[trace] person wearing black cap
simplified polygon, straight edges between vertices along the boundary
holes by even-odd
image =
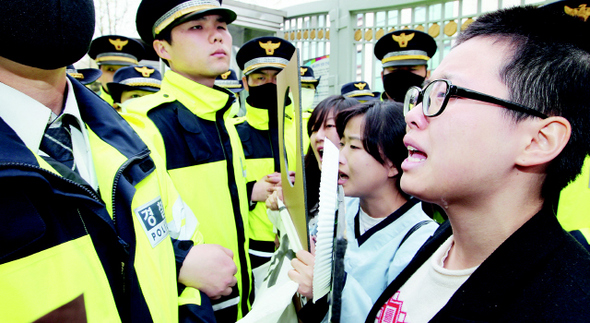
[[[125,106],[133,99],[160,91],[162,77],[159,71],[150,67],[137,65],[139,66],[130,66],[119,69],[115,74],[112,82],[106,83],[113,100],[115,109],[119,112],[126,112]]]
[[[0,229],[0,301],[4,309],[0,312],[0,322],[30,322],[35,321],[60,322],[86,321],[91,322],[178,322],[178,274],[175,259],[179,261],[180,272],[196,265],[182,262],[190,251],[186,246],[196,229],[198,221],[178,196],[159,156],[151,154],[136,132],[105,102],[67,73],[67,66],[77,61],[86,53],[94,31],[94,9],[92,0],[30,0],[26,1],[1,1],[0,24],[0,94],[3,100],[0,109],[0,184],[6,188],[0,195],[0,218],[3,224]],[[179,246],[175,250],[171,236]]]
[[[316,96],[317,90],[321,77],[316,78],[314,72],[313,68],[306,66],[300,66],[300,75],[301,89],[300,96],[301,100],[302,116],[302,129],[307,129],[308,121],[315,107],[314,102]],[[302,131],[303,139],[302,137],[304,151],[307,151],[307,147],[309,147],[310,141],[309,136],[306,131]]]
[[[421,86],[428,74],[427,68],[427,64],[430,59],[435,54],[437,47],[436,43],[431,36],[423,32],[415,30],[404,29],[391,32],[380,38],[375,44],[374,53],[377,59],[381,61],[383,68],[381,75],[383,83],[384,91],[382,97],[383,100],[393,100],[399,102],[403,102],[408,89],[413,86]]]
[[[314,74],[314,70],[308,66],[300,66],[301,96],[301,101],[302,111],[311,113],[313,110],[313,104],[317,90],[321,77],[316,78]]]
[[[88,68],[76,69],[73,65],[69,65],[66,70],[67,74],[77,80],[84,85],[88,86],[94,82],[99,79],[102,73],[99,69],[92,68]]]
[[[222,245],[228,253],[221,255],[232,261],[233,267],[222,266],[203,258],[204,265],[208,265],[212,275],[210,279],[200,281],[199,290],[183,286],[180,290],[181,320],[190,320],[200,313],[199,299],[211,298],[217,322],[234,322],[248,313],[253,297],[251,271],[248,255],[248,204],[244,174],[242,148],[234,126],[227,121],[235,97],[232,91],[214,85],[216,77],[228,71],[230,62],[232,38],[227,26],[237,18],[232,10],[221,7],[221,1],[211,0],[143,0],[139,5],[136,17],[137,30],[145,44],[151,44],[156,52],[170,68],[164,74],[160,92],[135,99],[127,107],[127,113],[123,115],[131,124],[142,131],[156,144],[154,148],[166,162],[167,168],[176,188],[197,216],[204,242]]]
[[[242,46],[236,56],[237,63],[244,75],[243,79],[244,85],[249,94],[246,100],[246,114],[243,122],[236,125],[245,153],[250,203],[250,258],[254,269],[270,260],[275,248],[275,235],[272,224],[268,219],[265,202],[275,186],[280,180],[280,168],[278,163],[284,159],[279,158],[278,117],[276,76],[287,64],[295,51],[295,47],[289,42],[283,39],[275,37],[261,37],[249,41]],[[295,146],[295,122],[293,105],[289,103],[285,109],[285,147],[288,160],[289,169],[294,172],[296,151]]]
[[[108,91],[107,84],[113,81],[113,77],[116,71],[121,68],[127,66],[137,65],[146,55],[143,45],[139,40],[119,35],[105,35],[97,38],[93,40],[90,46],[88,54],[97,64],[102,72],[102,75],[99,80],[102,85],[102,90],[99,96],[112,105],[114,103]]]
[[[363,81],[358,82],[351,82],[344,84],[341,88],[341,95],[348,98],[352,98],[362,103],[369,101],[375,100],[379,100],[380,96],[380,92],[372,92],[367,82]]]
[[[232,105],[230,112],[230,117],[234,117],[240,113],[240,102],[239,93],[243,91],[244,89],[242,80],[238,78],[236,73],[233,69],[229,69],[227,72],[220,75],[216,78],[214,84],[217,86],[225,88],[233,92],[236,97],[236,99]]]

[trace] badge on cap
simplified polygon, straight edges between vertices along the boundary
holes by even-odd
[[[267,55],[274,55],[274,53],[275,49],[279,48],[281,44],[281,42],[276,43],[272,43],[270,40],[265,43],[259,41],[259,44],[261,48],[265,49]]]
[[[360,90],[364,90],[364,88],[365,88],[367,84],[365,83],[355,83],[354,86]]]
[[[586,4],[582,4],[577,8],[571,8],[567,6],[564,6],[564,9],[565,13],[571,16],[576,17],[582,18],[586,22],[589,16],[590,18],[590,8],[585,7],[587,6]]]
[[[401,33],[398,37],[396,34],[392,35],[392,38],[399,44],[400,48],[404,48],[408,46],[408,42],[413,39],[415,34],[414,33],[406,35],[405,33]]]
[[[114,46],[117,51],[121,51],[123,48],[123,47],[127,45],[129,41],[127,40],[122,41],[121,39],[109,39],[109,42]]]
[[[303,76],[304,76],[308,69],[303,67],[300,67],[300,75]]]
[[[135,67],[135,70],[140,73],[141,73],[143,77],[150,77],[150,75],[154,73],[155,69],[151,69],[146,66],[142,66],[144,67]]]
[[[220,75],[220,76],[223,80],[227,80],[227,78],[231,75],[231,71],[232,70],[228,71],[227,72]]]

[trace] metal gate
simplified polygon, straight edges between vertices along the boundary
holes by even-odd
[[[483,13],[513,6],[532,4],[536,5],[553,2],[555,0],[452,0],[430,1],[394,1],[372,0],[361,1],[343,0],[332,0],[309,3],[284,9],[288,12],[281,29],[282,37],[290,41],[299,49],[302,65],[318,66],[321,79],[318,100],[328,95],[340,93],[340,88],[344,83],[362,80],[368,82],[372,90],[382,91],[381,72],[381,63],[374,58],[373,49],[375,42],[387,32],[402,29],[417,29],[428,33],[434,38],[438,46],[438,51],[429,62],[428,70],[436,68],[442,59],[450,50],[459,31],[467,26]]]

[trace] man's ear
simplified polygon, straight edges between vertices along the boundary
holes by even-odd
[[[531,128],[531,139],[529,144],[517,158],[517,165],[526,167],[540,165],[548,163],[557,157],[568,143],[571,133],[571,126],[568,120],[562,117],[557,116],[548,118],[535,123]]]
[[[153,47],[158,56],[163,59],[170,60],[170,55],[168,51],[169,44],[168,42],[164,40],[159,40],[157,39],[153,41]]]
[[[245,76],[242,77],[242,82],[245,90],[248,91],[249,91],[249,85],[248,87],[247,77]]]

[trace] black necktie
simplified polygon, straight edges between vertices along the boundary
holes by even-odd
[[[64,165],[72,171],[77,172],[73,154],[72,145],[70,125],[72,116],[67,115],[62,116],[61,125],[50,124],[46,130],[40,145],[40,150],[44,152],[56,161]]]

